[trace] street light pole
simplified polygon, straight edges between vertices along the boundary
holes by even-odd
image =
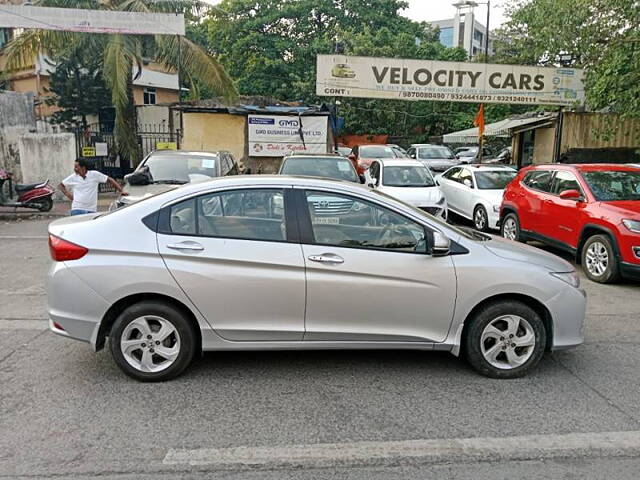
[[[490,0],[488,0],[487,3],[487,18],[486,23],[485,44],[485,63],[489,62],[488,61],[489,45],[489,34],[490,30],[489,26],[490,18]]]

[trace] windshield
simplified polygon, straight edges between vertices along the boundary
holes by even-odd
[[[591,190],[598,201],[613,201],[640,200],[640,170],[636,171],[605,171],[583,172],[583,176],[588,184]]]
[[[152,183],[187,183],[193,180],[204,180],[201,176],[212,178],[216,176],[216,164],[219,157],[211,156],[163,155],[151,155],[143,165],[149,168],[152,179]]]
[[[426,167],[420,166],[385,166],[384,171],[383,182],[385,186],[396,187],[431,187],[435,186],[435,182],[430,172]]]
[[[507,170],[503,171],[487,171],[475,172],[475,176],[478,189],[495,190],[502,190],[514,179],[518,172]]]
[[[424,159],[454,159],[455,157],[451,150],[447,147],[441,146],[436,146],[432,147],[426,147],[418,149],[418,157]]]
[[[471,156],[475,156],[478,152],[479,148],[477,147],[471,147],[469,148],[459,152],[458,155],[459,156],[465,156],[463,157]]]
[[[332,157],[328,158],[324,157],[296,157],[286,159],[283,164],[280,173],[286,175],[298,175],[322,177],[349,181],[352,182],[359,182],[356,172],[350,161],[345,158],[337,157]]]
[[[395,153],[393,147],[385,146],[367,146],[359,148],[359,156],[365,158],[396,158],[397,155]]]

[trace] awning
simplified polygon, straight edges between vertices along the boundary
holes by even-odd
[[[551,122],[556,116],[552,114],[547,115],[523,118],[511,118],[485,125],[484,137],[500,137],[507,138],[511,136],[513,130],[527,125],[536,126],[533,124],[545,124]],[[443,135],[443,143],[448,144],[472,144],[478,142],[478,127],[468,129]]]

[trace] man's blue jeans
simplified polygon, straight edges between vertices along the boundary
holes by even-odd
[[[94,213],[96,212],[89,210],[77,209],[73,209],[70,211],[70,215],[72,216],[86,214],[90,213]]]

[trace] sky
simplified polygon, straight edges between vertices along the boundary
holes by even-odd
[[[404,15],[416,21],[432,21],[453,18],[456,9],[451,5],[455,2],[451,0],[408,0],[409,8],[403,12]],[[491,6],[490,23],[490,28],[493,29],[498,27],[505,21],[504,12],[501,1],[494,1]],[[486,22],[486,5],[479,5],[475,10],[476,20],[483,24]],[[479,0],[480,3],[487,0]]]

